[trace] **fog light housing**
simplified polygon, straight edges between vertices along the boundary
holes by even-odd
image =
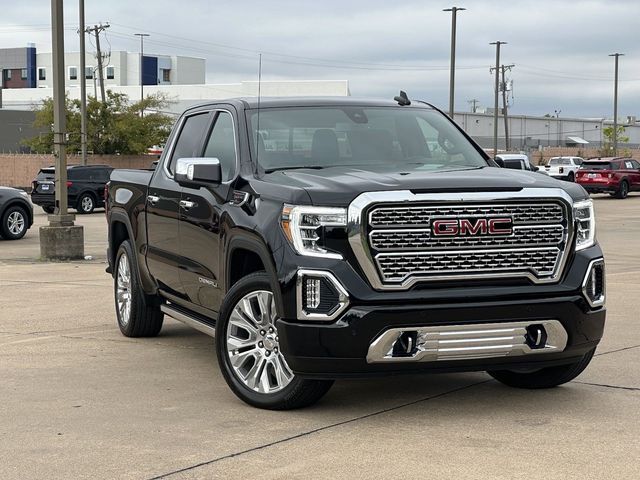
[[[344,288],[332,273],[323,271],[309,270],[299,270],[297,274],[296,288],[297,304],[297,315],[299,320],[330,321],[335,319],[348,307],[348,294]]]
[[[592,308],[598,308],[604,306],[605,302],[606,287],[605,286],[605,268],[604,259],[600,259],[594,260],[590,263],[582,285],[582,292],[584,297]]]

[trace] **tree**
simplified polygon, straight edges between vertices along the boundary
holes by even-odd
[[[94,97],[88,97],[87,108],[87,150],[96,154],[144,154],[150,146],[164,144],[167,138],[174,120],[171,116],[161,113],[170,103],[164,94],[149,95],[142,100],[132,103],[126,94],[107,91],[107,97],[104,105]],[[51,153],[53,149],[53,99],[47,97],[36,111],[34,126],[47,132],[22,142],[36,153]],[[68,153],[81,151],[80,121],[80,101],[66,98],[67,144]],[[143,109],[145,116],[140,116]]]
[[[600,157],[608,157],[613,156],[617,154],[614,150],[614,126],[609,126],[602,129],[603,139],[603,143],[602,148],[600,151]],[[629,143],[629,137],[625,135],[625,127],[621,125],[617,125],[617,138],[618,144],[623,143]]]

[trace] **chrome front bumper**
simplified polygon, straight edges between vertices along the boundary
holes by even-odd
[[[396,328],[385,331],[371,343],[366,358],[368,363],[407,362],[427,362],[476,359],[518,356],[534,354],[561,352],[565,349],[568,339],[567,332],[558,320],[550,320],[511,322]]]

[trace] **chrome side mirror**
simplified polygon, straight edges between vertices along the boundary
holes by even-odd
[[[175,171],[175,180],[182,186],[190,188],[197,188],[217,185],[221,183],[222,179],[222,174],[220,162],[217,158],[182,158],[177,160]]]

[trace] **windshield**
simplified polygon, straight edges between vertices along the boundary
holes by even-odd
[[[571,163],[570,159],[566,158],[553,158],[549,160],[549,165],[571,165]]]
[[[326,168],[334,166],[353,166],[361,169],[400,168],[411,165],[411,169],[435,170],[485,167],[487,162],[468,140],[441,113],[427,109],[399,107],[305,107],[271,108],[261,110],[259,120],[257,111],[248,112],[252,143],[258,141],[257,157],[259,165],[267,172],[281,169],[302,168]],[[257,131],[259,121],[259,136]]]

